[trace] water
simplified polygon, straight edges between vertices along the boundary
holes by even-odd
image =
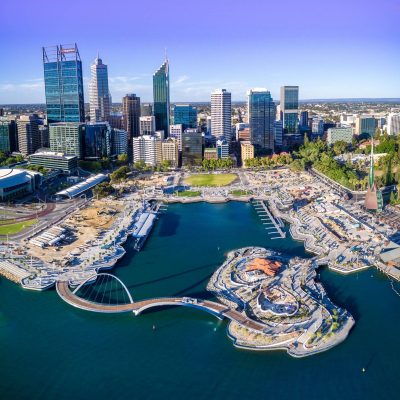
[[[254,352],[235,349],[226,334],[226,323],[202,311],[182,307],[150,310],[138,317],[128,314],[112,315],[91,313],[75,309],[60,300],[54,290],[42,293],[25,291],[4,279],[0,279],[0,399],[87,398],[105,399],[134,398],[208,399],[212,398],[341,399],[399,399],[400,387],[400,348],[399,343],[400,321],[400,299],[391,289],[388,279],[372,270],[346,277],[325,270],[321,270],[321,279],[335,302],[348,308],[356,318],[356,326],[344,343],[326,353],[302,359],[295,359],[282,352]],[[170,295],[211,296],[204,290],[210,275],[224,259],[224,254],[231,249],[251,245],[270,247],[297,255],[305,255],[302,244],[289,239],[271,241],[250,204],[236,203],[213,205],[200,203],[188,205],[171,205],[158,222],[150,238],[140,253],[129,252],[114,271],[128,286],[134,298]]]

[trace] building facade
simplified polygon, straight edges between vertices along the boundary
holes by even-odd
[[[253,89],[248,91],[248,115],[251,140],[252,144],[263,149],[274,150],[274,144],[275,140],[274,135],[274,126],[276,110],[275,104],[269,91],[265,89]]]
[[[122,109],[124,129],[128,134],[128,140],[129,140],[140,135],[139,121],[141,109],[140,106],[140,97],[136,96],[136,94],[128,94],[123,97],[122,104]]]
[[[376,128],[376,119],[372,116],[366,115],[362,115],[356,117],[355,131],[356,135],[366,134],[372,137],[374,136]]]
[[[84,131],[85,125],[81,123],[74,123],[70,122],[68,123],[57,123],[49,125],[50,137],[50,147],[51,151],[58,153],[63,153],[76,156],[80,159],[82,159],[84,155],[83,149]]]
[[[184,130],[190,128],[197,128],[197,109],[191,105],[187,104],[181,104],[177,105],[174,105],[173,110],[173,116],[174,124],[181,124]]]
[[[29,160],[31,165],[41,166],[48,169],[55,170],[62,170],[63,173],[68,175],[75,174],[78,168],[78,158],[73,155],[69,155],[62,153],[58,153],[50,151],[39,151],[29,156]]]
[[[289,145],[295,141],[298,134],[298,123],[299,101],[299,86],[282,86],[280,93],[280,118],[283,123],[284,135],[283,139],[284,145]]]
[[[109,92],[108,77],[108,70],[107,65],[103,64],[98,55],[91,67],[91,80],[89,84],[90,116],[90,121],[94,123],[97,122],[105,122],[109,121],[110,110],[111,106],[111,97]]]
[[[183,126],[180,124],[173,124],[175,125],[170,125],[170,137],[174,138],[177,140],[178,144],[178,148],[181,153],[182,149],[182,142]]]
[[[19,150],[23,155],[28,155],[34,153],[40,146],[39,124],[36,116],[32,115],[30,116],[26,116],[22,115],[17,121],[18,140],[18,144]]]
[[[148,135],[144,135],[132,139],[133,145],[133,161],[134,163],[142,161],[149,166],[154,167],[160,164],[162,160],[162,142],[158,139],[153,136]]]
[[[85,122],[84,97],[82,70],[82,64],[76,43],[74,46],[66,46],[60,45],[52,47],[42,47],[43,56],[44,74],[45,92],[48,123],[63,122]]]
[[[219,89],[212,92],[211,97],[211,134],[216,137],[225,139],[230,144],[232,133],[231,120],[232,120],[231,116],[232,112],[231,107],[231,93],[224,89]]]
[[[17,127],[16,122],[13,120],[9,121],[0,117],[0,151],[6,153],[12,152],[18,150]]]
[[[396,135],[396,136],[400,134],[400,113],[391,113],[388,115],[387,124],[387,133],[390,135]]]
[[[351,127],[336,127],[334,128],[329,128],[327,132],[327,141],[329,145],[333,144],[338,141],[343,141],[347,143],[352,143],[353,135],[353,128]]]
[[[162,161],[168,161],[170,162],[172,167],[177,167],[179,163],[179,154],[178,143],[176,139],[170,137],[168,138],[162,142]]]
[[[88,124],[84,125],[83,146],[83,158],[86,160],[99,160],[103,158],[110,157],[111,153],[111,129],[110,125],[106,122],[100,123]]]
[[[229,144],[224,140],[217,140],[216,144],[217,156],[218,159],[225,159],[229,158]]]
[[[121,129],[112,129],[112,153],[113,155],[117,155],[128,154],[128,136],[126,131]]]
[[[183,166],[192,166],[201,165],[203,157],[203,139],[202,134],[195,129],[188,129],[183,132],[182,137],[182,162]]]
[[[242,165],[245,166],[246,162],[246,160],[251,159],[253,159],[255,154],[254,151],[254,145],[249,141],[242,141],[241,144],[241,153]]]
[[[170,117],[170,99],[169,76],[169,63],[167,58],[159,69],[153,74],[153,113],[155,117],[156,126],[156,130],[164,130],[166,136],[167,138],[169,133]]]
[[[156,126],[155,117],[153,116],[141,116],[139,120],[139,127],[140,135],[152,135],[156,130]]]

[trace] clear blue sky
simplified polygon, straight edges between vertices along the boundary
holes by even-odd
[[[152,73],[161,64],[166,46],[170,60],[171,101],[198,101],[209,100],[211,89],[222,87],[232,91],[234,100],[244,100],[246,89],[253,87],[267,87],[277,99],[280,85],[300,85],[300,98],[387,97],[400,97],[400,2],[396,0],[337,0],[333,1],[301,0],[160,0],[144,1],[122,0],[70,0],[66,1],[48,0],[4,0],[0,8],[1,14],[0,103],[44,102],[43,76],[41,54],[42,46],[77,42],[83,62],[85,85],[87,89],[90,66],[98,51],[109,68],[110,88],[114,102],[120,101],[124,94],[130,92],[138,94],[145,101],[152,101]]]

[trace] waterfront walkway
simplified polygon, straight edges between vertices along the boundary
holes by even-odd
[[[58,281],[56,285],[57,292],[62,299],[69,304],[77,308],[88,311],[103,313],[116,313],[133,312],[136,316],[145,310],[150,308],[164,306],[187,306],[200,309],[208,312],[221,319],[227,318],[255,331],[262,332],[266,327],[265,325],[252,320],[247,317],[243,314],[223,304],[211,301],[184,297],[166,297],[143,300],[130,303],[117,305],[96,303],[89,301],[78,296],[71,290],[67,281]]]

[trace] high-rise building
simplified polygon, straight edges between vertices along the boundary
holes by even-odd
[[[94,123],[97,122],[104,122],[108,121],[110,113],[111,101],[108,82],[108,72],[107,65],[103,64],[98,55],[91,67],[91,80],[89,84],[90,112],[90,121]]]
[[[187,104],[181,104],[177,105],[174,105],[173,110],[174,120],[174,124],[182,124],[184,130],[190,128],[197,128],[197,109],[191,105]]]
[[[365,134],[370,136],[371,137],[375,134],[376,126],[376,120],[374,116],[368,115],[358,115],[356,119],[355,130],[355,134],[358,135]]]
[[[274,124],[276,111],[275,104],[269,91],[265,89],[257,89],[248,90],[248,115],[251,141],[254,145],[264,149],[274,150]]]
[[[201,165],[203,156],[203,138],[201,132],[198,132],[197,129],[186,129],[182,135],[182,164],[185,166],[190,166]]]
[[[246,162],[246,160],[251,159],[253,159],[255,154],[254,153],[254,145],[252,145],[250,141],[242,141],[241,144],[241,153],[242,165],[245,166]]]
[[[111,155],[111,129],[110,125],[106,122],[101,122],[99,123],[87,124],[84,126],[83,147],[83,158],[87,160],[98,160]]]
[[[55,152],[66,153],[64,154],[75,155],[80,159],[82,159],[84,155],[83,148],[84,134],[85,124],[81,123],[74,123],[70,122],[68,123],[57,123],[49,125],[50,137],[50,149]]]
[[[153,116],[141,116],[139,120],[139,127],[140,135],[152,135],[156,130],[156,126],[155,117]]]
[[[206,133],[209,135],[213,134],[211,132],[211,123],[212,119],[211,116],[207,116],[206,121]]]
[[[387,124],[387,133],[390,135],[400,135],[400,113],[391,113],[388,115]]]
[[[299,100],[299,86],[281,86],[280,99],[281,119],[283,122],[284,136],[297,135],[298,122]]]
[[[24,155],[28,155],[34,153],[40,146],[40,140],[38,120],[36,115],[29,115],[31,116],[22,115],[17,121],[18,141],[19,151]]]
[[[232,134],[231,119],[231,93],[224,89],[219,89],[212,92],[211,97],[211,134],[216,137],[225,139],[230,144]]]
[[[0,151],[7,153],[19,150],[18,149],[17,130],[16,122],[13,120],[8,120],[4,118],[0,118]]]
[[[153,108],[152,104],[148,103],[143,103],[145,104],[141,104],[141,116],[152,116],[153,114]]]
[[[132,138],[133,146],[133,162],[143,161],[147,165],[153,167],[160,164],[162,160],[162,142],[157,138],[153,136],[147,135]]]
[[[49,130],[48,126],[44,125],[39,125],[38,130],[39,128],[39,132],[40,148],[48,148],[50,147],[49,134]]]
[[[229,144],[224,140],[217,140],[216,145],[217,155],[218,159],[225,159],[229,158]]]
[[[112,153],[113,155],[117,155],[128,154],[128,136],[126,131],[121,129],[112,129],[111,141],[112,143]]]
[[[308,111],[302,111],[300,114],[300,127],[308,129],[308,123],[309,115]]]
[[[168,138],[162,142],[162,160],[164,161],[168,161],[170,162],[172,167],[177,167],[179,162],[179,154],[178,143],[176,139],[171,137]]]
[[[176,139],[178,143],[178,148],[181,153],[182,149],[182,140],[183,128],[181,124],[176,124],[178,125],[170,125],[170,137]]]
[[[43,47],[42,51],[43,55],[44,73],[45,92],[47,112],[47,119],[48,123],[61,122],[84,122],[85,118],[84,103],[84,95],[82,73],[82,63],[76,43],[74,46],[63,46]]]
[[[128,134],[128,138],[129,140],[134,137],[138,137],[140,133],[139,122],[140,114],[141,110],[140,105],[140,97],[137,97],[136,94],[128,94],[123,97],[122,103],[124,130],[126,130]]]
[[[280,147],[284,146],[283,145],[283,121],[279,120],[274,122],[274,136],[275,146]]]
[[[156,123],[156,130],[164,130],[166,137],[168,137],[168,131],[170,123],[170,99],[169,76],[169,62],[167,58],[159,69],[154,73],[153,78],[153,96],[154,100],[153,107],[153,112],[155,117]]]
[[[124,127],[124,123],[123,114],[119,112],[117,113],[110,113],[109,118],[108,116],[108,121],[112,129],[123,129]]]

